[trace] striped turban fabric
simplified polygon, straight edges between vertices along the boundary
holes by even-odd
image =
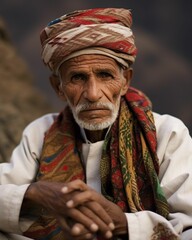
[[[92,9],[76,11],[62,16],[49,23],[48,26],[43,29],[40,36],[42,47],[42,58],[45,64],[48,65],[52,72],[57,75],[59,68],[63,62],[73,57],[84,54],[102,54],[113,58],[119,62],[122,66],[128,67],[130,63],[134,63],[137,51],[134,40],[134,36],[131,29],[132,23],[132,16],[130,10],[119,8],[95,8],[97,9]]]

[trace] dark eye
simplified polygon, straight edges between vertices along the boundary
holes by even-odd
[[[81,81],[85,81],[86,80],[86,76],[83,74],[74,74],[71,78],[72,81],[74,82]]]
[[[109,73],[107,72],[102,71],[104,72],[99,72],[98,75],[99,77],[105,79],[110,79],[114,77]]]

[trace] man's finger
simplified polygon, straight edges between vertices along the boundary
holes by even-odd
[[[82,213],[91,219],[98,225],[99,229],[99,233],[107,239],[112,237],[112,229],[113,231],[115,226],[113,225],[113,229],[110,228],[111,224],[113,224],[111,218],[108,215],[104,210],[102,218],[101,217],[96,214],[98,213],[96,213],[85,206],[80,206],[79,209]],[[97,203],[91,206],[94,208],[94,206],[98,209],[97,207],[96,207]]]
[[[65,194],[68,193],[75,191],[84,191],[88,189],[89,187],[82,181],[78,179],[73,181],[72,181],[68,183],[64,186],[61,188],[61,192]]]
[[[82,224],[85,228],[89,229],[92,233],[97,232],[99,228],[97,224],[91,219],[84,214],[79,210],[75,208],[71,208],[73,209],[68,209],[67,214],[67,216],[74,220],[74,222],[77,222]]]
[[[73,239],[74,240],[81,240],[90,239],[94,239],[94,234],[87,230],[83,225],[79,223],[75,223],[70,219],[66,220],[66,219],[60,216],[56,217],[58,223],[64,232],[65,234],[66,239],[69,240]]]
[[[112,231],[114,228],[113,222],[111,218],[106,211],[106,206],[109,205],[109,201],[107,200],[102,196],[96,192],[92,190],[88,190],[83,192],[79,192],[76,194],[74,194],[70,200],[66,202],[66,206],[69,208],[73,208],[81,206],[85,206],[88,208],[108,225],[109,225]]]

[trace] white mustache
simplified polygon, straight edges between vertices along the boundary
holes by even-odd
[[[88,110],[94,108],[92,109],[97,108],[103,108],[111,110],[113,110],[114,106],[113,104],[109,103],[97,102],[99,103],[88,103],[80,104],[75,107],[75,110],[76,114],[80,114],[78,113],[84,110]]]

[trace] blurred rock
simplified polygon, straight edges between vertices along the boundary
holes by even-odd
[[[192,134],[192,114],[191,110],[192,106],[191,81],[192,72],[191,63],[184,58],[177,54],[166,46],[162,44],[158,39],[153,37],[149,34],[141,30],[137,29],[136,34],[137,38],[137,44],[139,51],[136,62],[134,66],[134,79],[131,83],[145,92],[151,100],[153,104],[153,111],[163,114],[170,114],[181,119],[189,129]]]
[[[5,24],[1,18],[0,20],[0,55],[1,53],[0,62],[0,129],[0,162],[8,161],[9,158],[14,147],[18,144],[21,137],[22,131],[27,124],[31,121],[45,113],[50,112],[52,108],[48,103],[46,99],[39,90],[37,90],[34,84],[32,76],[29,71],[25,63],[19,56],[16,50],[9,39],[8,34],[6,30]]]

